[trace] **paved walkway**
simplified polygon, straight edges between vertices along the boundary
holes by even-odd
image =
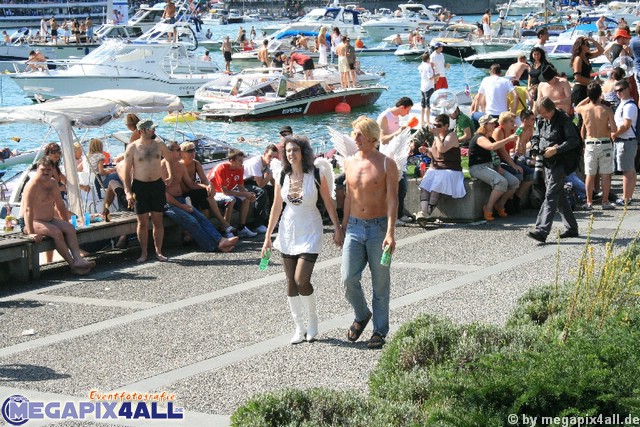
[[[289,346],[293,327],[286,301],[281,261],[277,254],[266,271],[258,270],[260,240],[245,241],[234,254],[205,254],[183,248],[169,252],[170,262],[133,265],[139,249],[100,255],[96,271],[88,278],[69,277],[65,266],[47,269],[40,281],[0,299],[0,402],[10,395],[20,394],[32,401],[86,401],[90,391],[165,392],[176,394],[175,406],[184,408],[184,421],[115,421],[111,425],[142,426],[223,426],[229,424],[229,415],[254,393],[288,387],[326,387],[367,391],[368,374],[375,365],[381,352],[368,350],[364,340],[354,344],[347,342],[344,334],[353,317],[339,285],[340,251],[330,244],[329,228],[325,234],[325,248],[316,265],[313,279],[317,294],[321,333],[318,342]],[[589,213],[577,212],[583,236],[554,244],[540,245],[525,236],[536,213],[529,211],[520,216],[488,223],[443,227],[429,232],[413,225],[397,230],[398,247],[392,265],[392,292],[391,311],[392,335],[399,325],[423,313],[436,313],[460,322],[479,321],[502,324],[518,298],[530,287],[554,281],[558,259],[560,280],[570,278],[584,245]],[[599,251],[620,224],[619,243],[625,245],[640,231],[640,207],[633,206],[622,223],[622,210],[594,212],[592,239]],[[86,422],[66,422],[55,425],[75,426],[104,425]],[[366,273],[363,281],[370,295],[369,277]],[[363,335],[366,340],[371,335],[371,325]],[[31,419],[25,426],[42,425]],[[32,328],[33,335],[21,335]]]

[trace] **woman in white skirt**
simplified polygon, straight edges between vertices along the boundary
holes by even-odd
[[[448,114],[441,114],[436,116],[432,124],[434,137],[434,141],[430,149],[431,164],[419,186],[421,190],[421,211],[416,216],[417,220],[426,219],[437,205],[440,194],[445,194],[455,198],[463,198],[466,194],[464,183],[464,177],[461,165],[461,156],[458,139],[454,130],[449,129],[450,121]]]

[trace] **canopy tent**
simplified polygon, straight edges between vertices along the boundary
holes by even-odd
[[[18,107],[0,108],[0,125],[14,123],[42,123],[50,126],[57,134],[60,140],[67,179],[67,186],[70,211],[81,213],[85,211],[80,193],[73,146],[74,140],[73,128],[88,128],[101,127],[113,119],[117,119],[129,113],[146,113],[183,111],[183,106],[178,96],[162,93],[131,90],[102,90],[82,94],[74,96],[53,99],[44,103]],[[17,194],[22,191],[21,187],[15,190]]]

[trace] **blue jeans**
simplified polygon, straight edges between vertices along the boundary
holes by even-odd
[[[371,312],[368,307],[361,285],[361,277],[368,262],[372,278],[372,284],[373,296],[372,300],[373,330],[382,336],[386,336],[389,330],[390,269],[380,264],[383,251],[382,245],[387,231],[387,217],[365,220],[349,217],[342,254],[341,281],[345,290],[345,297],[354,309],[356,321],[361,321],[367,318]]]
[[[194,208],[192,214],[176,206],[167,204],[167,208],[164,213],[168,217],[179,225],[190,234],[192,238],[202,250],[210,252],[217,250],[220,241],[222,237],[221,235],[206,217]],[[175,197],[182,203],[184,203],[184,197]]]

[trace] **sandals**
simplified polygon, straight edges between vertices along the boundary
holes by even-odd
[[[381,349],[384,345],[386,341],[385,340],[379,333],[375,332],[374,332],[371,338],[367,344],[368,349]]]
[[[368,316],[363,320],[359,322],[356,320],[354,320],[347,333],[347,337],[349,341],[354,342],[358,340],[369,322],[372,316],[372,312],[369,312]]]
[[[508,213],[507,213],[505,208],[496,208],[496,210],[498,214],[499,217],[504,218],[508,217]]]
[[[486,205],[483,205],[482,207],[484,220],[488,221],[492,221],[495,220],[494,216],[492,211],[486,209]]]

